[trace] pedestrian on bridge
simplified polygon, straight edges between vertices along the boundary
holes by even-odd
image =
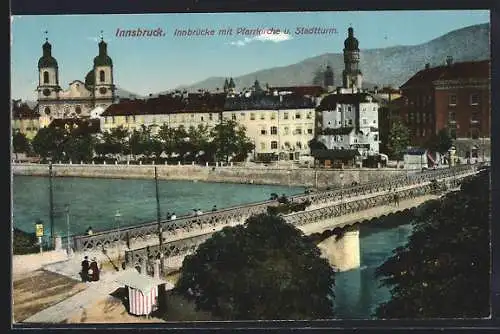
[[[171,216],[170,212],[167,212],[166,218],[167,220],[171,220]]]
[[[85,256],[83,261],[81,263],[81,270],[80,275],[83,283],[89,281],[89,273],[90,265],[88,260],[88,256]]]
[[[399,197],[398,193],[394,193],[394,202],[397,207],[399,207]]]
[[[170,220],[176,220],[176,216],[175,212],[173,213],[172,214],[170,218]]]

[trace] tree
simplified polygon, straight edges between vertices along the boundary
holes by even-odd
[[[226,228],[214,233],[211,238],[199,246],[195,254],[186,256],[181,269],[181,274],[174,291],[181,294],[194,301],[197,308],[211,312],[215,316],[226,320],[261,319],[308,319],[331,318],[333,314],[333,300],[334,272],[327,260],[320,257],[320,251],[317,246],[292,225],[285,222],[281,217],[264,214],[249,217],[245,224]]]
[[[254,146],[250,139],[246,135],[246,131],[245,127],[240,125],[234,120],[224,120],[211,129],[211,148],[215,153],[215,159],[218,161],[222,160],[228,162],[231,157],[236,161],[240,161],[245,159],[249,152],[253,150]]]
[[[402,160],[405,151],[410,144],[410,133],[408,128],[404,125],[400,119],[396,119],[392,124],[389,134],[388,143],[387,147],[389,151],[389,156],[393,159],[398,161]]]
[[[63,150],[67,158],[71,161],[78,162],[83,161],[87,162],[92,160],[94,152],[95,144],[95,140],[93,136],[89,133],[71,133],[66,140],[63,145]]]
[[[444,128],[440,130],[439,131],[437,135],[433,135],[430,139],[426,144],[426,148],[430,149],[431,151],[441,153],[441,154],[446,153],[450,149],[453,144],[453,140],[450,135],[448,129]]]
[[[16,155],[16,161],[18,158],[18,153],[28,153],[30,150],[30,145],[29,141],[25,135],[19,131],[15,131],[12,137],[12,141],[13,151]]]
[[[32,141],[32,146],[35,153],[41,157],[45,159],[50,157],[53,161],[62,159],[63,153],[63,149],[62,145],[67,137],[66,131],[64,129],[56,127],[49,127],[40,128],[35,136]]]
[[[379,318],[452,318],[485,317],[489,315],[490,279],[490,237],[489,233],[490,191],[489,172],[485,171],[477,176],[463,182],[460,191],[450,193],[443,198],[430,202],[414,223],[414,230],[408,241],[407,245],[396,249],[391,257],[377,269],[376,275],[382,278],[383,285],[391,287],[391,300],[378,306],[376,313]]]

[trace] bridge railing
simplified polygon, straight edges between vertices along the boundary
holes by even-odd
[[[309,200],[313,205],[322,204],[337,200],[341,197],[345,199],[365,194],[374,193],[409,185],[422,183],[434,179],[438,179],[466,173],[475,170],[474,165],[469,165],[420,173],[401,177],[396,177],[387,181],[376,182],[305,195],[292,196],[290,200],[297,202]],[[221,225],[227,225],[233,222],[240,222],[252,215],[266,212],[268,206],[277,204],[277,200],[261,202],[222,209],[197,216],[182,217],[176,220],[162,220],[160,223],[162,231],[172,235],[197,231],[201,232],[210,227],[214,228]],[[159,236],[159,229],[157,221],[137,225],[103,231],[88,235],[75,236],[74,241],[76,251],[106,248],[117,242],[129,245],[133,242],[147,241],[154,236]]]
[[[330,206],[308,211],[294,213],[284,216],[286,221],[296,226],[300,226],[331,218],[336,217],[387,204],[394,203],[394,195],[397,193],[400,200],[418,197],[436,191],[435,185],[429,180],[422,183],[410,185],[401,189],[347,202],[338,203]],[[125,256],[127,266],[134,267],[143,266],[151,260],[159,258],[163,254],[163,258],[186,255],[195,251],[197,246],[209,238],[212,233],[208,233],[186,238],[168,242],[163,244],[161,248],[157,245],[126,251]],[[462,178],[473,173],[470,170],[466,173],[461,173],[458,175],[449,174],[445,173],[446,177],[439,182],[446,183],[447,187],[452,188],[458,186]],[[337,227],[342,227],[353,223],[346,223]]]

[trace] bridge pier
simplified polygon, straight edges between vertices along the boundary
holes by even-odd
[[[360,248],[359,229],[356,227],[345,231],[340,235],[334,235],[320,242],[318,246],[322,253],[322,256],[328,260],[331,266],[332,266],[338,271],[346,271],[358,268],[360,267]]]

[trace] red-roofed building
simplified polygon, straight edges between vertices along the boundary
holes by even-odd
[[[432,68],[428,65],[422,70],[417,73],[401,86],[402,95],[407,98],[408,102],[403,113],[406,117],[406,122],[412,133],[412,145],[422,145],[441,129],[445,128],[449,129],[451,136],[456,139],[463,140],[467,139],[475,145],[483,143],[490,137],[491,110],[490,99],[490,60],[471,62],[454,63],[449,56],[445,65]]]

